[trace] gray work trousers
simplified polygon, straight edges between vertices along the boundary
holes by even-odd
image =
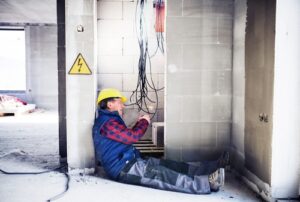
[[[208,178],[208,174],[212,173],[218,169],[217,161],[204,162],[200,162],[196,165],[192,165],[187,163],[179,162],[168,160],[154,158],[144,159],[138,158],[133,161],[129,162],[121,172],[118,179],[121,182],[131,184],[139,185],[165,190],[196,194],[207,194],[211,192]]]

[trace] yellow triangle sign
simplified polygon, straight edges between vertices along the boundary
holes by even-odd
[[[92,74],[92,73],[86,62],[81,53],[79,53],[74,63],[69,71],[69,74],[82,75],[88,75]]]

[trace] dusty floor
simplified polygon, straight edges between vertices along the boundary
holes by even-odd
[[[0,117],[0,169],[12,172],[28,172],[41,171],[53,168],[59,166],[58,159],[58,132],[57,113],[40,110],[34,113],[18,117]],[[229,171],[227,171],[225,186],[219,192],[208,195],[195,195],[178,193],[158,190],[142,187],[117,183],[96,175],[78,174],[71,174],[70,188],[67,193],[55,201],[75,202],[84,201],[101,201],[118,202],[125,201],[132,202],[136,201],[141,202],[153,201],[166,202],[173,202],[178,201],[182,202],[203,201],[262,201]],[[54,172],[37,175],[6,175],[0,172],[0,202],[35,202],[46,201],[50,198],[62,192],[65,187],[66,178],[62,173]]]

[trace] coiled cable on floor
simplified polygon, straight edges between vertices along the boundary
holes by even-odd
[[[56,200],[60,198],[68,191],[69,187],[70,177],[67,171],[69,165],[65,164],[61,166],[59,166],[59,167],[44,171],[36,172],[9,172],[2,169],[0,169],[0,172],[7,175],[34,175],[43,174],[59,170],[63,168],[65,168],[65,169],[62,173],[64,174],[67,179],[66,185],[65,186],[65,190],[61,193],[54,196],[47,200],[47,202],[50,202]]]

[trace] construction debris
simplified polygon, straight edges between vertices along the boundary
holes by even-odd
[[[18,115],[32,112],[35,108],[35,104],[29,104],[26,102],[14,96],[0,94],[0,116],[13,115]]]

